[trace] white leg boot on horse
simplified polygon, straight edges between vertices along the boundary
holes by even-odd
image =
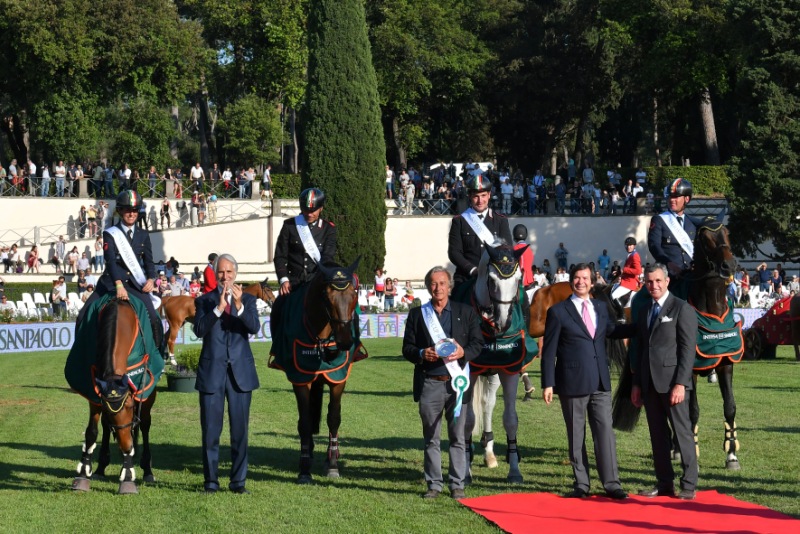
[[[740,446],[737,435],[737,431],[735,421],[731,424],[725,421],[725,438],[723,444],[723,450],[727,453],[726,464],[726,469],[735,470],[740,470],[741,468],[737,457],[735,453],[739,451]]]
[[[327,451],[327,456],[325,465],[326,475],[329,478],[339,478],[338,460],[339,456],[339,446],[338,435],[334,436],[329,434],[329,443]]]
[[[523,402],[527,402],[533,400],[533,394],[535,391],[535,387],[529,377],[528,372],[523,372],[521,375],[525,392],[525,394],[522,400]]]
[[[509,471],[507,477],[508,482],[513,483],[523,483],[523,477],[519,467],[520,456],[517,444],[518,416],[516,410],[516,394],[520,376],[518,373],[508,374],[499,374],[503,389],[504,405],[503,422],[507,437],[507,441],[508,445],[506,458],[509,464]]]

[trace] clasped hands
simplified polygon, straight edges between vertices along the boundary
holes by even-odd
[[[230,283],[226,283],[222,288],[220,292],[220,299],[217,308],[223,313],[228,304],[227,298],[230,295],[232,299],[232,307],[238,310],[242,307],[241,299],[243,290],[242,285]]]

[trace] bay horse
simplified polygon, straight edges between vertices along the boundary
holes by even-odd
[[[736,324],[732,318],[733,310],[727,295],[727,287],[736,269],[737,263],[732,253],[727,229],[719,219],[708,218],[698,227],[694,243],[693,268],[686,277],[688,281],[688,302],[696,309],[701,326],[700,338],[702,338],[704,320],[719,328],[728,325],[727,336],[734,342],[730,350],[709,353],[699,345],[694,367],[693,388],[689,393],[690,419],[697,443],[699,408],[696,391],[698,374],[706,376],[715,369],[723,401],[724,427],[723,447],[726,454],[726,469],[739,470],[740,465],[736,455],[739,445],[735,420],[736,406],[733,390],[733,364],[741,360],[744,348],[740,324]],[[714,332],[714,340],[719,335]],[[712,341],[712,345],[720,344]]]
[[[311,470],[313,465],[314,435],[319,433],[322,413],[323,387],[327,385],[330,391],[327,419],[329,433],[325,469],[327,478],[339,478],[339,429],[341,422],[341,400],[352,365],[361,346],[354,333],[358,325],[356,312],[358,283],[355,273],[359,259],[354,264],[346,268],[334,265],[318,265],[318,272],[309,283],[287,295],[282,314],[282,325],[275,325],[269,366],[284,371],[293,386],[299,416],[297,428],[300,439],[299,484],[309,484],[313,482]]]
[[[175,366],[174,351],[174,345],[181,327],[186,321],[193,322],[195,314],[195,308],[194,297],[186,295],[179,296],[166,296],[162,297],[162,310],[169,326],[166,333],[167,341],[168,355],[171,363]],[[268,277],[261,282],[252,284],[246,286],[243,291],[252,295],[262,300],[271,306],[275,300],[274,293],[268,285]]]
[[[145,354],[140,363],[129,367],[129,355],[145,347],[136,340],[142,336],[141,324],[132,303],[114,298],[101,309],[97,318],[96,342],[97,348],[95,364],[91,372],[95,391],[100,403],[89,402],[90,414],[85,433],[81,459],[77,467],[78,474],[72,484],[72,489],[78,491],[90,491],[90,478],[103,478],[110,461],[110,432],[114,434],[123,458],[123,463],[120,475],[119,494],[134,494],[138,492],[135,482],[134,455],[140,429],[143,437],[143,449],[140,461],[144,483],[156,482],[152,471],[149,435],[151,420],[151,410],[156,398],[155,384],[158,380],[149,368],[149,356]],[[102,423],[103,431],[97,471],[92,473],[92,457],[96,446],[99,419]],[[159,375],[163,365],[160,355],[153,356],[160,361]],[[149,395],[144,398],[143,391],[150,391]]]
[[[517,443],[518,417],[516,407],[516,396],[520,375],[536,354],[535,343],[526,336],[527,326],[524,321],[521,304],[521,286],[522,272],[519,266],[519,258],[526,248],[517,249],[498,241],[493,245],[486,245],[477,269],[477,275],[470,295],[472,304],[481,318],[481,328],[484,339],[484,348],[480,355],[470,363],[473,387],[472,401],[467,405],[465,428],[468,467],[472,459],[472,435],[480,435],[487,467],[498,467],[493,448],[494,440],[491,421],[498,384],[502,385],[504,402],[503,423],[507,438],[507,449],[506,458],[509,464],[507,480],[512,483],[523,483],[523,477],[519,468],[520,455]],[[488,382],[488,391],[484,392],[484,381]],[[468,471],[468,481],[471,477],[471,467]]]
[[[698,225],[694,241],[693,268],[685,273],[676,281],[670,282],[670,291],[678,297],[686,299],[696,310],[701,327],[697,337],[704,340],[706,335],[717,351],[709,351],[704,347],[698,347],[693,369],[693,389],[687,392],[691,422],[697,445],[698,439],[699,406],[697,398],[697,375],[706,376],[715,371],[723,400],[724,430],[723,448],[726,453],[726,469],[739,470],[740,465],[736,455],[739,445],[735,420],[736,406],[733,391],[733,364],[741,360],[744,350],[740,324],[733,322],[732,304],[727,297],[727,287],[736,267],[736,261],[731,251],[728,231],[719,218],[710,217]],[[635,427],[640,411],[629,402],[632,383],[631,363],[626,360],[626,368],[623,372],[615,393],[613,411],[614,429],[630,431]],[[645,297],[636,296],[631,307],[634,318],[640,313],[646,313],[645,308],[649,300],[646,290],[642,290]],[[680,454],[676,446],[672,459],[678,460]]]

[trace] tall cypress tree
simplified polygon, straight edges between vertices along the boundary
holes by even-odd
[[[373,67],[363,4],[363,0],[311,0],[308,21],[309,49],[309,68],[305,114],[303,125],[305,145],[302,176],[303,187],[319,187],[327,194],[325,217],[334,222],[338,230],[338,261],[348,265],[361,255],[359,272],[363,278],[384,263],[386,212],[384,201],[385,173],[385,147],[381,123],[376,74]]]

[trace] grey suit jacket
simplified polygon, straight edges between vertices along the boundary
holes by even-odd
[[[670,293],[667,298],[660,312],[656,323],[650,332],[648,322],[649,306],[646,313],[641,314],[638,321],[639,333],[639,358],[638,365],[634,365],[634,384],[641,386],[644,395],[648,392],[651,377],[656,391],[660,393],[666,393],[676,384],[683,384],[687,389],[692,389],[692,375],[696,349],[696,342],[698,327],[696,312],[687,302],[676,297]]]

